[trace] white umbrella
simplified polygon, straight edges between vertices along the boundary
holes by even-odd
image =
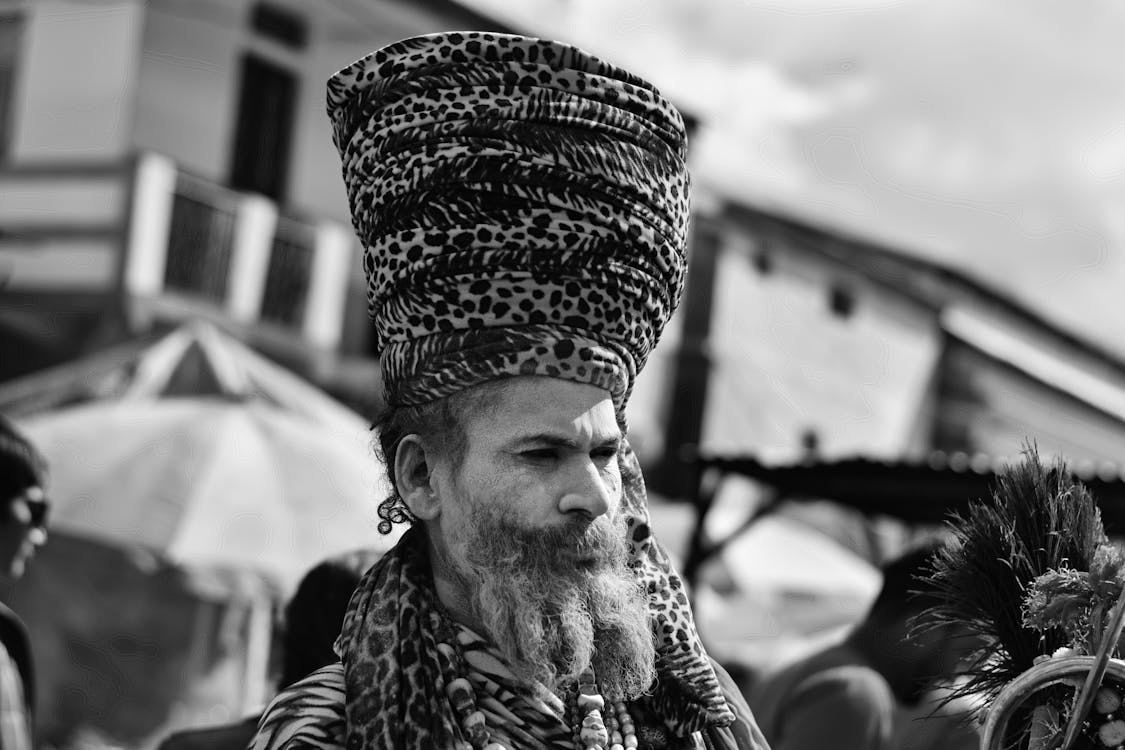
[[[377,507],[389,488],[370,446],[370,437],[357,416],[350,430],[346,421],[319,422],[259,400],[209,396],[97,402],[30,418],[22,426],[51,464],[52,526],[64,532],[153,553],[190,571],[236,571],[256,576],[284,594],[291,592],[305,571],[328,556],[362,547],[385,549],[394,541],[377,533]]]

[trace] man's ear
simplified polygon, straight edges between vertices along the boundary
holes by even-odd
[[[427,453],[427,448],[421,437],[415,433],[403,437],[396,450],[394,474],[399,495],[414,516],[422,520],[432,520],[440,514],[440,499],[433,484],[433,452]]]

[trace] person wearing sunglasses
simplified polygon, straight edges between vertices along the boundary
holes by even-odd
[[[30,441],[5,418],[0,416],[0,544],[0,581],[10,584],[22,577],[30,560],[47,539],[46,527],[49,505],[44,489],[47,472],[46,460]],[[33,733],[34,674],[30,643],[25,626],[16,613],[0,603],[0,747],[4,750],[32,750]]]

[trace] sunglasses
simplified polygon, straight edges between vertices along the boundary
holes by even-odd
[[[50,504],[45,498],[29,498],[25,497],[24,502],[30,513],[30,519],[29,524],[32,528],[41,529],[45,529],[47,524],[47,519],[49,514]]]

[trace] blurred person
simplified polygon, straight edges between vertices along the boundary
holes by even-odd
[[[371,553],[351,553],[321,562],[306,573],[285,608],[282,621],[280,642],[281,664],[277,689],[282,690],[324,665],[336,660],[332,645],[338,635],[348,603],[362,575],[377,558]],[[157,750],[244,750],[253,736],[261,716],[260,711],[240,721],[211,727],[181,730],[170,735],[161,742]]]
[[[883,584],[864,619],[840,641],[765,674],[749,693],[761,728],[774,750],[969,750],[979,747],[979,733],[953,705],[944,705],[941,685],[955,679],[959,662],[973,650],[974,642],[949,628],[929,628],[918,623],[918,618],[933,602],[921,580],[939,543],[934,541],[911,548],[882,567]]]
[[[9,585],[22,577],[34,553],[47,539],[46,523],[49,505],[44,492],[48,464],[37,448],[4,417],[0,415],[0,497],[3,501],[3,513],[0,517],[0,580]],[[29,750],[33,747],[34,667],[29,637],[23,622],[11,609],[0,603],[0,750]]]
[[[624,411],[633,383],[681,296],[686,265],[688,182],[684,120],[651,84],[565,44],[502,34],[454,32],[402,40],[361,59],[329,80],[329,107],[356,230],[362,242],[387,410],[375,423],[394,494],[380,506],[383,534],[399,521],[412,524],[400,541],[361,582],[336,645],[340,659],[280,694],[266,711],[251,748],[463,749],[678,747],[766,749],[745,701],[699,640],[681,582],[650,530],[643,479],[626,439]]]

